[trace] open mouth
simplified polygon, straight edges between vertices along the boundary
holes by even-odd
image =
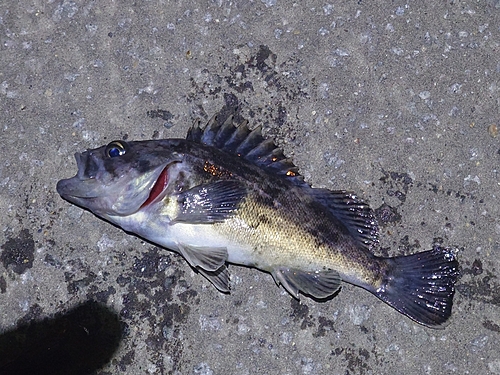
[[[150,192],[150,193],[147,199],[141,206],[141,208],[145,207],[156,201],[160,196],[160,199],[163,198],[163,193],[168,184],[168,171],[169,165],[167,165],[162,171],[159,176]]]

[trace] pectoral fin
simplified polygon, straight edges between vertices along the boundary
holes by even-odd
[[[197,268],[202,269],[208,271],[215,271],[219,269],[224,265],[226,261],[228,256],[226,248],[218,248],[202,247],[183,244],[179,244],[179,249],[181,253],[191,266]]]
[[[207,271],[199,267],[195,268],[198,271],[216,287],[220,291],[224,293],[230,293],[229,278],[230,274],[226,266],[224,265],[215,271]]]
[[[179,215],[170,223],[184,222],[194,224],[205,224],[221,222],[232,216],[247,193],[246,189],[243,184],[237,181],[225,180],[212,183],[199,185],[180,194],[178,200],[180,206]]]
[[[309,272],[285,267],[276,269],[273,273],[273,276],[276,282],[280,284],[293,296],[298,299],[299,297],[299,291],[303,294],[311,296],[320,299],[333,295],[340,287],[341,279],[337,271],[331,270]]]

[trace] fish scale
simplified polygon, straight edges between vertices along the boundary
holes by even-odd
[[[375,256],[372,251],[378,247],[378,227],[373,212],[367,204],[350,192],[313,188],[304,181],[297,168],[272,141],[262,136],[260,126],[250,131],[247,120],[239,124],[230,117],[221,120],[215,116],[203,127],[198,120],[189,130],[186,139],[171,139],[129,142],[115,141],[99,148],[75,154],[79,170],[75,177],[59,181],[56,189],[64,199],[89,210],[98,216],[165,248],[180,253],[192,266],[222,292],[230,292],[230,277],[228,264],[251,266],[267,272],[295,298],[305,295],[320,300],[335,295],[343,281],[364,288],[406,316],[427,327],[440,328],[451,316],[455,284],[458,276],[458,262],[452,250],[438,246],[430,250],[412,255],[387,258]]]

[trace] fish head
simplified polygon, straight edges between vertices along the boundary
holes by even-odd
[[[139,211],[144,204],[152,199],[151,195],[154,191],[156,196],[161,194],[163,187],[167,185],[168,179],[167,173],[170,166],[180,161],[182,156],[167,144],[157,144],[161,141],[140,141],[136,142],[114,141],[105,146],[75,154],[78,170],[77,174],[72,178],[60,180],[57,184],[57,192],[65,199],[72,203],[89,210],[99,216],[106,218],[131,215]],[[162,186],[158,189],[157,184],[161,178]]]

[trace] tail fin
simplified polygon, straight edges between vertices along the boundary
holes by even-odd
[[[436,246],[431,250],[411,255],[392,258],[387,258],[389,265],[387,274],[381,287],[373,292],[376,296],[406,316],[421,324],[431,328],[437,328],[450,317],[452,308],[454,292],[454,285],[458,276],[458,262],[451,251]]]

